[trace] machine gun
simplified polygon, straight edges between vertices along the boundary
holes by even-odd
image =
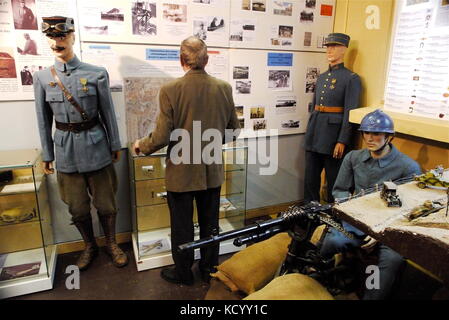
[[[214,234],[208,237],[177,246],[179,251],[191,250],[215,245],[223,241],[233,239],[234,246],[241,246],[248,243],[260,241],[266,239],[279,232],[288,231],[292,239],[287,256],[279,271],[279,275],[291,273],[300,273],[308,275],[319,281],[324,285],[332,292],[337,292],[343,290],[347,286],[346,277],[335,276],[338,271],[341,274],[345,270],[341,267],[335,267],[335,262],[333,258],[329,259],[323,258],[319,252],[319,247],[310,242],[313,233],[318,226],[324,224],[335,228],[349,238],[353,239],[354,235],[346,231],[343,227],[331,214],[333,204],[322,205],[317,202],[312,202],[303,206],[294,205],[290,207],[285,211],[279,213],[277,218],[252,224],[243,228],[234,230],[219,234]]]

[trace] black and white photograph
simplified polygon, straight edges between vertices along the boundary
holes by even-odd
[[[292,38],[293,36],[293,26],[288,26],[280,25],[279,28],[279,37],[286,38]]]
[[[311,9],[315,9],[316,7],[316,0],[305,0],[305,7]]]
[[[235,106],[235,110],[238,118],[240,118],[244,116],[244,106],[242,106],[238,105],[240,106]]]
[[[123,23],[124,19],[124,15],[119,8],[113,8],[109,10],[101,12],[101,20],[122,21]]]
[[[251,20],[234,20],[231,22],[230,29],[230,41],[253,41],[253,40],[255,36],[255,24],[251,23],[253,21]]]
[[[269,70],[269,76],[268,87],[272,89],[285,88],[289,88],[290,86],[290,70]]]
[[[15,29],[30,30],[38,30],[37,20],[35,12],[35,0],[12,0],[11,2],[13,14],[14,26]]]
[[[208,19],[210,20],[207,25],[207,31],[212,32],[221,30],[222,31],[223,31],[225,26],[224,19],[223,17],[219,17],[215,16]]]
[[[250,110],[250,119],[256,119],[265,118],[265,107],[251,107]]]
[[[156,2],[134,2],[132,5],[132,17],[133,35],[157,35],[157,23],[156,25],[157,11]]]
[[[252,3],[252,9],[253,11],[264,12],[266,11],[266,0],[253,0]]]
[[[187,5],[181,4],[171,4],[164,3],[163,6],[163,19],[169,22],[176,23],[186,23],[187,21]]]
[[[282,121],[281,123],[281,127],[284,129],[288,129],[299,128],[300,126],[300,120],[293,120],[289,119],[291,120]]]
[[[34,31],[33,33],[31,32],[16,33],[17,52],[21,55],[39,55],[40,53],[40,49],[38,45],[40,39],[40,35],[38,32]]]
[[[292,46],[292,41],[287,39],[288,40],[282,39],[281,45],[284,46]]]
[[[238,119],[240,126],[240,128],[244,129],[245,127],[245,120],[244,118],[240,118]]]
[[[249,79],[249,66],[234,66],[233,69],[233,79]]]
[[[193,35],[198,38],[204,41],[207,40],[207,23],[203,20],[194,20],[193,23]]]
[[[237,94],[250,94],[251,92],[251,81],[247,80],[240,80],[236,81],[236,88]]]
[[[194,3],[209,4],[210,4],[211,0],[193,0]]]
[[[304,32],[304,41],[303,45],[306,47],[310,47],[312,43],[312,32]]]
[[[293,4],[292,2],[278,1],[273,1],[273,14],[278,15],[288,16],[292,16],[293,8]]]
[[[259,119],[257,120],[253,120],[253,129],[254,131],[261,130],[265,130],[267,125],[267,120],[265,119]]]
[[[304,10],[300,13],[300,22],[309,23],[314,21],[314,12],[311,12]]]
[[[298,104],[297,103],[296,99],[290,98],[278,98],[276,102],[276,108],[283,108],[290,107],[294,107]]]
[[[23,65],[23,66],[20,71],[21,79],[21,84],[24,86],[33,85],[33,74],[37,71],[43,70],[44,69],[43,66],[29,65]]]
[[[316,84],[320,72],[319,68],[315,67],[309,67],[307,68],[306,79],[306,88],[305,92],[308,93],[313,93],[315,92]]]

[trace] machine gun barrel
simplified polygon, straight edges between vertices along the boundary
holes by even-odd
[[[183,244],[178,246],[178,251],[182,251],[191,249],[202,248],[215,245],[221,242],[254,233],[259,234],[265,232],[266,230],[276,226],[282,225],[285,221],[284,217],[281,217],[253,224],[248,226],[238,229],[233,230],[219,234],[200,239],[195,241]]]
[[[261,240],[279,232],[286,230],[293,223],[297,222],[302,218],[306,220],[310,220],[319,219],[317,213],[331,209],[334,204],[322,205],[316,202],[312,202],[304,206],[292,206],[286,212],[281,212],[280,217],[252,224],[243,228],[238,229],[211,236],[187,243],[178,246],[178,251],[182,251],[192,249],[202,248],[214,245],[227,240],[237,238],[234,242],[234,245],[239,246],[255,240]]]

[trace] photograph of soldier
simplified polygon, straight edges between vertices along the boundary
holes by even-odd
[[[253,131],[262,130],[266,129],[267,120],[265,119],[261,120],[261,119],[257,120],[253,120]]]
[[[28,66],[24,66],[22,70],[20,71],[21,75],[21,81],[22,85],[32,85],[33,83],[32,73],[30,71]]]
[[[233,69],[233,79],[248,79],[249,77],[249,67],[247,66],[234,66]]]
[[[250,94],[251,92],[251,81],[247,80],[238,80],[240,81],[236,81],[236,90],[238,94]]]
[[[11,3],[12,3],[13,13],[14,25],[15,29],[36,30],[38,29],[37,20],[32,10],[35,8],[35,0],[12,0]]]
[[[117,244],[115,234],[117,210],[116,196],[118,181],[114,165],[119,160],[121,147],[117,122],[109,85],[109,75],[105,68],[81,62],[74,52],[75,36],[74,18],[55,16],[42,18],[42,31],[46,36],[49,47],[56,58],[52,66],[34,74],[33,78],[36,112],[42,150],[43,172],[48,175],[55,174],[54,161],[56,165],[58,188],[61,199],[68,207],[72,222],[79,232],[86,246],[75,263],[80,270],[86,270],[99,252],[93,229],[91,207],[97,208],[97,214],[105,236],[105,251],[111,258],[112,264],[119,268],[128,264],[128,257]],[[53,119],[56,127],[54,134],[52,129]]]
[[[279,37],[286,38],[292,38],[293,36],[293,26],[286,26],[280,25],[279,28]]]
[[[17,51],[22,55],[38,55],[38,51],[36,41],[32,39],[29,33],[24,33],[23,36],[24,38],[24,42],[22,42],[23,45],[23,49],[19,47],[17,47]]]
[[[313,67],[309,67],[308,69],[307,67],[306,80],[306,88],[305,92],[308,93],[314,93],[315,91],[316,86],[316,82],[318,78],[319,74],[319,68]]]
[[[194,30],[193,35],[198,38],[204,41],[207,40],[207,29],[204,21],[196,20],[192,22],[194,27],[193,30]]]
[[[251,119],[255,119],[264,118],[265,116],[265,107],[252,107],[254,108],[250,108],[250,117]]]
[[[157,26],[155,22],[157,15],[156,6],[156,2],[138,1],[132,3],[132,19],[133,35],[157,35]]]
[[[271,88],[288,88],[290,85],[290,71],[288,70],[269,70],[269,83],[268,87]]]

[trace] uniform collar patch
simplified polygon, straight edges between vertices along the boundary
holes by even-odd
[[[55,61],[54,65],[57,70],[62,72],[69,71],[76,69],[81,63],[77,56],[74,56],[69,62],[65,63],[59,62],[61,61],[55,60]]]

